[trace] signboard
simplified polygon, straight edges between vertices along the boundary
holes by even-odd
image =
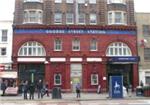
[[[4,72],[0,72],[0,78],[17,78],[17,72],[15,71],[2,71]]]
[[[110,76],[109,87],[109,96],[112,98],[123,98],[123,76]]]
[[[40,33],[45,34],[91,34],[89,35],[96,34],[103,34],[112,35],[116,34],[121,35],[129,35],[127,34],[132,35],[136,35],[136,31],[121,30],[106,30],[92,29],[16,29],[15,28],[14,33],[18,34],[31,33],[29,34],[35,33],[33,34],[37,33],[35,34],[42,34]]]
[[[127,57],[111,57],[109,58],[109,62],[134,62],[132,63],[136,62],[139,62],[139,57],[135,56],[137,57],[131,56]]]

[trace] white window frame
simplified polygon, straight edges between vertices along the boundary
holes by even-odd
[[[119,4],[126,4],[126,0],[107,0],[107,3],[110,4],[114,3]]]
[[[19,48],[18,56],[46,56],[46,53],[44,47],[39,43],[35,41],[30,41],[28,42],[27,42],[21,46],[20,50]]]
[[[66,0],[66,3],[74,3],[74,0]]]
[[[90,25],[96,25],[97,23],[97,17],[96,13],[91,13],[90,16],[90,23],[89,21]]]
[[[1,38],[1,42],[7,42],[8,40],[8,30],[6,29],[2,29],[1,32],[1,36],[2,34]]]
[[[66,16],[66,24],[74,24],[74,14],[72,13],[67,13]],[[70,20],[72,21],[67,21]]]
[[[54,51],[62,51],[62,40],[60,39],[55,39],[54,42]]]
[[[85,24],[85,13],[79,13],[78,18],[78,24]]]
[[[96,0],[89,0],[89,3],[92,4],[96,4]]]
[[[24,19],[23,24],[30,23],[35,23],[42,24],[43,18],[43,11],[38,9],[27,9],[29,10],[24,10]],[[36,14],[32,14],[31,16],[31,12],[34,12]],[[32,18],[36,18],[35,19],[33,22]]]
[[[98,74],[94,73],[92,74],[91,75],[91,85],[98,85],[99,83]],[[96,76],[96,79],[94,79],[94,76]],[[95,80],[96,82],[97,83],[94,82]]]
[[[55,3],[62,3],[62,0],[55,0]]]
[[[62,24],[62,13],[55,13],[54,16],[54,24]]]
[[[80,40],[78,39],[73,39],[72,42],[72,51],[80,51]]]
[[[92,39],[90,42],[90,51],[97,51],[98,49],[97,44],[98,46],[98,41],[96,39]],[[94,49],[93,50],[93,48],[94,48]]]
[[[62,84],[62,75],[60,73],[56,73],[55,75],[54,73],[54,85],[58,85],[57,86]],[[56,78],[57,74],[60,78],[59,82],[61,83],[59,83],[55,82],[57,81]]]
[[[43,0],[24,0],[24,2],[43,2]]]
[[[108,24],[111,25],[115,24],[115,25],[119,24],[117,25],[127,25],[127,19],[126,12],[124,11],[109,11],[108,14]],[[120,14],[121,18],[120,22],[116,22],[116,13],[120,13],[121,15]]]
[[[108,46],[106,54],[106,56],[132,56],[132,54],[131,50],[128,46],[128,45],[122,42],[115,42],[113,43],[112,43]]]

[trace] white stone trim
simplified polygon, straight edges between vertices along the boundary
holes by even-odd
[[[50,58],[50,61],[53,62],[65,62],[66,60],[66,58]]]
[[[44,58],[18,58],[17,61],[20,62],[45,62],[47,60]]]
[[[87,62],[102,62],[102,58],[87,58],[87,60],[86,58]]]
[[[81,58],[70,58],[70,61],[73,62],[82,62],[84,60]]]

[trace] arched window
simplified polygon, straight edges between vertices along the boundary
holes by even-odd
[[[132,54],[130,48],[124,43],[120,42],[116,42],[111,44],[110,44],[107,49],[106,56],[132,56]]]
[[[29,41],[31,42],[26,42],[26,43],[22,45],[19,51],[18,56],[46,56],[45,50],[43,46],[39,43],[35,41]]]

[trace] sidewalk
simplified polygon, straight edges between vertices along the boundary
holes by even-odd
[[[44,99],[38,99],[37,94],[35,94],[35,96],[34,100],[39,101],[37,100],[42,101],[53,101],[51,102],[56,101],[61,101],[59,102],[68,101],[90,101],[94,100],[92,101],[97,100],[110,100],[108,93],[103,93],[99,94],[95,93],[81,93],[81,98],[79,99],[76,98],[76,93],[62,93],[62,99],[52,99],[51,93],[49,97],[46,96],[46,95],[42,98]],[[17,96],[0,96],[0,101],[19,101],[24,100],[23,97],[24,96],[19,95]],[[146,99],[150,97],[148,97],[136,96],[134,92],[131,97],[128,96],[122,99],[128,100],[137,99]]]

